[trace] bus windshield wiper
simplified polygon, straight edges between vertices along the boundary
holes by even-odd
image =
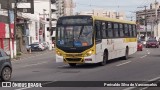
[[[80,33],[78,37],[78,40],[82,34],[84,28],[84,24],[81,28]]]

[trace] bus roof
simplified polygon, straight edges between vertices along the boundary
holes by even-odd
[[[59,18],[63,18],[74,17],[82,17],[89,16],[93,18],[95,20],[109,21],[114,22],[123,23],[132,24],[136,24],[136,22],[127,20],[116,19],[112,18],[102,17],[98,16],[86,15],[72,15],[70,16],[63,16]]]
[[[93,19],[98,20],[103,20],[101,21],[105,20],[103,21],[109,21],[122,23],[132,24],[136,24],[134,21],[124,20],[112,18],[103,17],[97,16],[93,16],[92,15]]]

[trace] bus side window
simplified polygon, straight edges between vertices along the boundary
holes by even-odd
[[[123,24],[119,24],[119,27],[120,37],[124,37],[124,33],[123,32],[124,28],[123,27],[124,25]]]
[[[104,22],[102,22],[102,38],[105,39],[106,37],[106,23]]]
[[[132,25],[129,25],[129,36],[132,37],[133,37],[132,32]]]
[[[134,37],[136,37],[137,33],[136,29],[136,25],[132,25],[132,32]]]
[[[124,35],[125,37],[129,37],[129,29],[128,24],[124,24]]]
[[[101,35],[102,37],[101,32],[101,22],[100,21],[96,21],[95,24],[95,30],[96,42],[101,42],[102,38]]]
[[[114,23],[113,27],[114,29],[114,37],[117,37],[115,38],[119,37],[119,31],[118,33],[119,29],[118,31],[119,27],[118,29],[118,23]]]
[[[113,26],[111,22],[108,22],[107,28],[108,27],[107,29],[108,35],[107,34],[108,38],[112,38],[113,36],[113,30],[112,26]]]

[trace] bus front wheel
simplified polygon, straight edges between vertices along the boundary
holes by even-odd
[[[109,53],[105,52],[103,54],[103,61],[99,63],[101,66],[107,65],[106,64],[108,60],[108,54]]]
[[[76,66],[76,63],[70,63],[68,64],[72,67]]]

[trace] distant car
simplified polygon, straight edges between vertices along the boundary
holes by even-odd
[[[48,49],[49,46],[47,42],[43,42],[41,43],[44,47],[44,49]]]
[[[12,69],[11,60],[9,56],[1,49],[0,50],[0,77],[2,81],[9,81],[11,79]]]
[[[146,44],[146,48],[155,47],[155,48],[159,48],[159,42],[155,39],[150,39],[148,40],[147,40]]]
[[[160,37],[158,40],[160,46]]]
[[[146,46],[146,42],[145,39],[139,39],[143,45],[144,46]]]
[[[141,41],[139,40],[137,43],[137,51],[143,51],[143,45]]]
[[[35,42],[37,43],[30,44],[28,47],[28,49],[31,49],[33,51],[37,50],[41,50],[41,51],[45,50],[45,48],[43,44],[41,43]]]

